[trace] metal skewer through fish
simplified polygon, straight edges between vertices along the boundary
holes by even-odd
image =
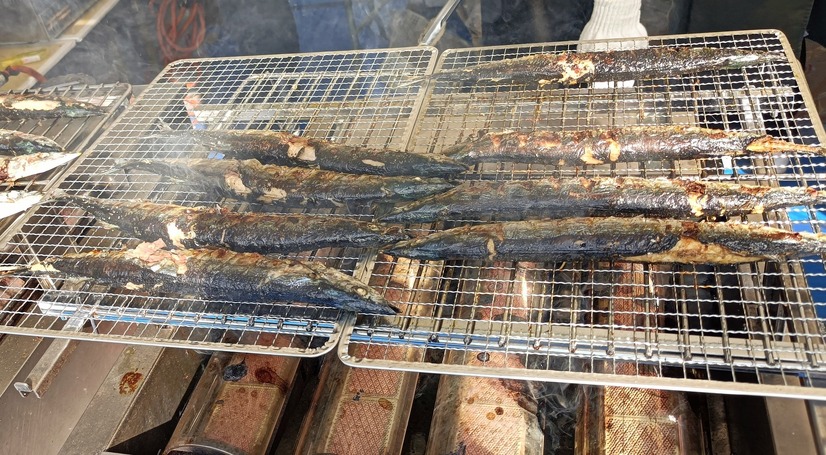
[[[388,177],[371,175],[354,175],[313,169],[295,168],[271,165],[263,165],[255,160],[196,159],[192,160],[142,160],[125,162],[121,167],[126,170],[138,170],[166,176],[226,197],[263,204],[283,204],[293,206],[336,204],[351,202],[367,202],[381,200],[412,200],[448,190],[455,186],[444,179],[401,176]]]
[[[638,162],[711,158],[723,156],[741,156],[753,154],[800,153],[826,155],[826,151],[821,147],[796,144],[777,139],[763,134],[680,126],[640,126],[634,127],[558,132],[544,131],[487,133],[445,149],[443,153],[459,161],[469,164],[488,162],[508,162],[556,165],[595,165],[618,162]]]
[[[500,222],[536,218],[558,218],[590,216],[629,216],[642,215],[661,218],[694,218],[745,215],[795,206],[826,203],[826,192],[804,187],[766,187],[665,178],[647,179],[632,177],[612,178],[578,178],[566,179],[548,178],[519,181],[490,181],[466,182],[444,193],[430,196],[395,208],[380,219],[385,222],[420,223],[441,220],[478,220],[493,216]]]
[[[39,94],[9,94],[0,94],[0,118],[8,120],[29,119],[59,118],[63,117],[78,118],[101,115],[105,114],[105,109],[92,104],[55,95]]]
[[[563,86],[598,81],[619,81],[696,73],[705,71],[734,69],[785,60],[782,52],[720,48],[688,47],[647,47],[649,48],[592,52],[541,53],[480,64],[459,69],[445,70],[418,80],[431,78],[442,81],[507,81],[519,83],[558,84]]]
[[[41,136],[12,130],[0,129],[0,155],[7,156],[14,156],[35,153],[60,153],[64,152],[64,148],[51,139]]]
[[[312,168],[354,174],[397,176],[442,177],[454,175],[467,170],[466,166],[447,157],[435,154],[420,154],[400,151],[377,149],[340,144],[320,139],[295,136],[289,133],[265,130],[236,130],[198,131],[189,130],[185,131],[169,131],[157,133],[152,137],[173,140],[177,143],[196,144],[209,150],[223,153],[227,158],[240,159],[256,159],[264,164]]]
[[[263,254],[305,251],[328,247],[349,247],[364,248],[385,246],[408,238],[401,228],[339,217],[287,214],[238,213],[227,210],[200,207],[196,208],[139,201],[112,201],[80,196],[60,194],[57,200],[70,202],[92,214],[98,221],[115,226],[127,234],[146,241],[162,240],[167,247],[194,248],[213,246],[223,247],[238,252],[253,252]]]
[[[606,217],[602,218],[573,218],[553,220],[506,222],[457,227],[412,240],[400,242],[385,252],[392,255],[425,260],[476,259],[547,262],[601,260],[616,260],[630,262],[706,264],[730,264],[796,258],[826,253],[826,234],[798,233],[753,224],[711,223],[659,219]]]
[[[132,250],[100,251],[65,255],[23,268],[32,272],[70,277],[90,278],[97,282],[130,289],[169,293],[184,296],[191,295],[206,298],[248,302],[296,301],[322,305],[350,311],[390,315],[397,312],[379,293],[352,277],[318,263],[287,259],[278,259],[251,253],[237,253],[222,249],[164,250],[160,242],[144,243]]]

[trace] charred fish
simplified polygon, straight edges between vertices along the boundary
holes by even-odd
[[[4,218],[9,216],[26,210],[42,201],[43,197],[42,193],[31,191],[24,191],[12,190],[10,191],[0,192],[0,218]]]
[[[131,289],[248,302],[296,301],[322,305],[350,311],[391,315],[397,312],[379,293],[352,277],[341,272],[313,262],[274,258],[251,253],[237,253],[222,249],[164,250],[161,242],[142,244],[131,250],[87,252],[56,257],[28,267],[31,272],[48,274],[53,273],[69,277],[86,277],[101,283]]]
[[[580,52],[542,53],[485,63],[464,68],[441,71],[429,77],[439,80],[454,81],[511,81],[517,83],[557,84],[567,86],[596,81],[619,81],[695,73],[707,71],[734,69],[785,60],[784,53],[724,48],[688,47],[649,47],[640,49],[615,50],[600,52]]]
[[[417,239],[400,242],[386,252],[392,255],[424,260],[475,259],[548,262],[556,261],[618,260],[630,262],[706,264],[730,264],[769,260],[778,260],[826,253],[826,234],[798,233],[753,224],[711,223],[659,219],[606,217],[602,218],[571,218],[559,220],[505,222],[460,227],[434,233]]]
[[[635,127],[558,132],[544,131],[487,133],[447,148],[443,153],[459,161],[469,164],[488,162],[509,162],[557,165],[596,165],[618,162],[638,162],[711,158],[722,156],[742,156],[750,154],[770,154],[787,152],[826,155],[822,147],[795,144],[762,134],[680,126],[641,126]]]
[[[70,162],[80,155],[77,153],[31,153],[31,154],[15,156],[0,156],[0,181],[5,182],[10,182],[49,171],[57,167]]]
[[[58,118],[62,117],[77,118],[102,115],[106,112],[102,107],[60,96],[43,94],[0,94],[0,118],[8,120],[27,119]]]
[[[224,154],[227,158],[240,159],[255,159],[265,164],[311,168],[353,174],[396,176],[442,177],[454,175],[467,170],[466,166],[447,157],[436,154],[422,154],[391,150],[377,149],[340,144],[320,139],[295,136],[289,133],[265,130],[243,130],[193,131],[160,132],[155,137],[174,139],[196,144]]]
[[[206,191],[216,193],[221,196],[263,204],[283,204],[293,206],[317,205],[327,203],[365,202],[383,200],[412,200],[451,189],[454,185],[440,178],[427,178],[407,176],[396,176],[354,175],[315,169],[295,168],[272,165],[263,165],[256,160],[195,159],[191,160],[156,160],[132,161],[125,164],[124,169],[151,172],[194,185],[198,185]]]
[[[11,130],[0,129],[0,155],[5,156],[14,156],[35,153],[60,153],[64,152],[64,148],[51,139],[42,136]]]
[[[69,202],[84,209],[101,222],[118,227],[122,231],[142,240],[153,241],[160,239],[169,247],[184,248],[195,248],[215,246],[222,247],[238,252],[251,252],[263,254],[305,251],[328,247],[344,248],[348,247],[365,248],[385,246],[408,238],[401,228],[339,217],[288,214],[238,213],[223,209],[192,207],[136,201],[112,201],[80,196],[59,195],[59,200]]]
[[[409,223],[416,222],[421,223],[442,220],[478,220],[493,216],[499,221],[521,220],[535,218],[556,218],[592,216],[629,216],[642,215],[661,218],[691,218],[731,216],[750,214],[796,206],[826,202],[826,192],[806,187],[772,187],[750,186],[718,182],[706,182],[682,179],[619,177],[615,178],[578,178],[566,179],[548,178],[519,181],[492,181],[466,182],[444,193],[431,196],[397,207],[380,219],[386,222]]]

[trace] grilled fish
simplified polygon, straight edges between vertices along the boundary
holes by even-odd
[[[205,191],[214,192],[221,196],[264,204],[317,205],[326,203],[363,202],[379,200],[411,200],[448,190],[454,185],[440,178],[427,178],[402,176],[388,177],[368,175],[353,175],[314,169],[294,168],[271,165],[263,165],[256,160],[195,159],[191,160],[156,160],[132,161],[125,164],[123,169],[147,171],[199,186]]]
[[[23,191],[14,190],[10,191],[0,192],[0,218],[4,218],[28,209],[29,208],[41,202],[43,198],[42,193],[31,191]]]
[[[30,271],[38,273],[54,273],[71,277],[87,277],[101,283],[131,289],[170,293],[180,295],[195,295],[208,298],[250,302],[295,301],[324,305],[350,311],[380,314],[395,314],[396,310],[377,292],[354,278],[341,272],[313,262],[273,258],[251,253],[237,253],[222,249],[164,250],[162,241],[151,243],[144,243],[131,250],[109,251],[95,251],[61,256],[29,267]]]
[[[668,218],[714,217],[755,213],[795,206],[826,202],[826,192],[804,187],[765,187],[664,178],[646,179],[631,177],[612,178],[583,178],[563,179],[549,178],[520,181],[494,181],[466,182],[446,192],[411,202],[396,208],[380,219],[385,222],[420,223],[440,220],[483,219],[493,215],[500,221],[505,221],[535,218],[560,218],[580,216],[628,216],[641,215]]]
[[[35,153],[62,153],[65,149],[51,139],[41,136],[10,130],[0,129],[0,155],[5,156],[14,156]]]
[[[285,215],[253,213],[238,213],[227,210],[200,207],[195,208],[138,201],[112,201],[80,196],[60,195],[60,200],[68,201],[94,215],[98,221],[115,226],[127,233],[145,241],[154,241],[160,238],[168,247],[191,248],[218,246],[238,252],[253,252],[263,254],[305,251],[328,247],[378,247],[394,243],[407,238],[401,228],[337,217],[317,216],[294,214]]]
[[[426,260],[457,259],[479,259],[521,261],[547,261],[618,260],[629,262],[705,264],[728,264],[781,259],[826,253],[826,234],[798,233],[752,224],[712,223],[655,219],[606,217],[602,218],[571,218],[560,220],[523,221],[464,226],[434,233],[417,239],[400,242],[386,252],[392,255]]]
[[[589,130],[562,132],[538,131],[530,133],[513,131],[484,134],[477,138],[473,138],[446,149],[443,153],[459,161],[469,164],[485,162],[510,162],[557,165],[601,164],[617,162],[638,162],[710,158],[722,156],[741,156],[751,154],[768,154],[789,152],[826,155],[822,147],[795,144],[756,133],[729,131],[683,126],[644,126],[599,130]]]
[[[0,118],[8,120],[27,119],[58,118],[62,117],[77,118],[102,115],[106,112],[102,107],[60,96],[43,94],[0,94]]]
[[[442,71],[431,76],[437,80],[458,81],[497,81],[504,80],[519,83],[555,84],[567,86],[596,81],[618,81],[695,73],[705,71],[734,69],[785,60],[783,53],[754,50],[680,47],[672,48],[648,48],[598,52],[585,52],[541,53],[486,63],[459,69]]]
[[[155,137],[176,139],[201,145],[213,151],[219,151],[229,158],[238,159],[256,159],[265,164],[312,168],[354,174],[397,176],[443,177],[453,175],[467,170],[466,166],[447,157],[434,154],[422,154],[399,151],[375,149],[339,144],[324,140],[296,136],[285,132],[249,130],[196,131],[159,132]]]
[[[0,181],[8,182],[35,175],[49,171],[57,167],[70,162],[80,155],[77,153],[33,153],[31,154],[16,156],[0,156]]]

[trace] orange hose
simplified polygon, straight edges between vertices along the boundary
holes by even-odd
[[[177,0],[160,0],[157,13],[156,28],[157,39],[166,64],[179,59],[191,57],[194,51],[198,49],[203,42],[206,34],[205,15],[203,4],[199,1],[194,0],[189,8],[181,8]],[[149,7],[154,8],[156,0],[149,0]]]

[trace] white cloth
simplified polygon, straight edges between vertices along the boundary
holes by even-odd
[[[592,14],[590,19],[581,32],[580,40],[592,40],[647,37],[647,31],[640,21],[641,5],[641,0],[595,0]],[[592,50],[603,50],[616,48],[618,46],[598,45],[579,46],[581,51]],[[641,39],[639,42],[633,41],[633,47],[645,47],[646,41]]]

